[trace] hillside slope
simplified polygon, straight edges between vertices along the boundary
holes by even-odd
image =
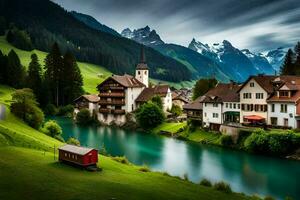
[[[106,78],[111,75],[111,72],[104,68],[103,67],[88,63],[78,62],[78,65],[80,69],[83,76],[84,87],[83,85],[83,87],[86,92],[91,93],[97,93],[96,86],[100,83]],[[42,66],[44,65],[44,60],[47,54],[47,53],[38,50],[34,50],[30,52],[18,49],[9,44],[4,37],[5,36],[0,36],[0,49],[4,54],[8,54],[8,53],[12,48],[17,53],[20,58],[22,64],[26,67],[29,65],[30,61],[30,57],[32,53],[36,53]]]

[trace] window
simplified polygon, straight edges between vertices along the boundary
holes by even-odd
[[[263,93],[256,93],[256,99],[263,99],[263,95],[264,97]]]
[[[67,157],[67,153],[64,153],[64,156]]]
[[[279,112],[283,113],[287,113],[287,104],[281,104],[281,111]]]
[[[204,114],[205,118],[207,115],[206,111]]]
[[[270,118],[271,122],[271,125],[275,125],[276,127],[277,123],[277,118],[276,117],[272,117]]]
[[[218,103],[213,103],[213,107],[218,107]]]
[[[289,95],[289,91],[279,91],[279,96],[282,97],[288,97]]]
[[[271,112],[275,112],[275,104],[271,104]]]
[[[213,118],[218,118],[218,113],[213,113]]]
[[[232,103],[228,104],[230,105],[230,108],[232,108]]]
[[[250,82],[250,87],[254,87],[254,82]]]
[[[246,99],[251,99],[252,97],[251,93],[243,93],[243,98]]]
[[[240,109],[240,104],[238,104],[238,109]]]
[[[145,71],[144,74],[147,75],[147,71]]]
[[[226,108],[228,108],[228,103],[226,103]]]
[[[140,73],[142,72],[138,71],[138,75],[142,74]]]

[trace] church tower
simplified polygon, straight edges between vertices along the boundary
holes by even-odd
[[[149,70],[147,65],[145,59],[144,47],[142,46],[141,48],[140,61],[137,65],[135,74],[135,78],[141,82],[148,87],[149,83]]]

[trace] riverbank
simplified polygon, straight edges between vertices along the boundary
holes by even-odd
[[[241,129],[238,137],[236,141],[230,136],[222,134],[218,132],[208,131],[198,127],[191,127],[184,123],[164,123],[151,131],[152,134],[157,134],[182,140],[204,144],[219,146],[225,148],[229,148],[250,153],[264,154],[266,155],[289,159],[296,160],[300,160],[300,133],[289,130],[272,129],[267,131],[260,129]]]

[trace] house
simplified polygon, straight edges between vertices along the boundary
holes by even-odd
[[[203,107],[202,100],[206,97],[204,96],[200,96],[194,101],[190,103],[183,105],[183,109],[187,116],[187,119],[200,121],[202,124],[203,116]]]
[[[73,145],[66,144],[58,149],[59,151],[59,161],[68,163],[73,164],[79,166],[85,167],[89,166],[96,165],[98,161],[98,152],[97,150],[92,148],[80,147]]]
[[[99,105],[98,120],[101,122],[106,124],[115,123],[119,125],[126,123],[126,113],[129,113],[133,111],[137,108],[135,101],[136,99],[146,87],[146,85],[136,78],[130,75],[125,74],[124,76],[113,75],[107,79],[97,86],[99,93],[100,100],[99,101]],[[147,71],[146,69],[139,71]]]
[[[148,101],[151,100],[152,97],[156,96],[160,96],[162,100],[163,105],[163,109],[166,113],[166,111],[171,109],[172,107],[172,94],[170,89],[168,85],[156,85],[156,86],[149,88],[145,88],[137,98],[136,100],[135,100],[138,106],[139,106]]]
[[[239,96],[237,92],[240,86],[233,82],[227,84],[220,83],[214,88],[208,91],[204,96],[202,100],[203,108],[203,125],[213,130],[219,130],[221,124],[226,123],[239,123],[240,113],[240,109]]]
[[[97,94],[94,94],[90,95],[83,95],[74,100],[75,107],[74,111],[76,115],[81,109],[88,109],[90,111],[91,115],[93,115],[97,112],[98,108],[98,103],[100,99]]]
[[[172,102],[173,104],[179,106],[182,110],[183,108],[183,106],[189,103],[189,101],[182,92],[178,92],[174,91],[173,93],[172,91]]]
[[[274,92],[280,83],[277,83],[273,81],[277,76],[256,75],[258,76],[250,76],[246,82],[242,85],[238,91],[239,92],[241,108],[240,123],[249,124],[263,124],[267,122],[268,108],[267,104],[267,100]]]
[[[296,128],[300,128],[300,77],[294,76],[279,76],[272,81],[279,84],[276,85],[280,85],[274,93],[267,99],[268,109],[268,115],[267,122],[269,125],[283,127]]]

